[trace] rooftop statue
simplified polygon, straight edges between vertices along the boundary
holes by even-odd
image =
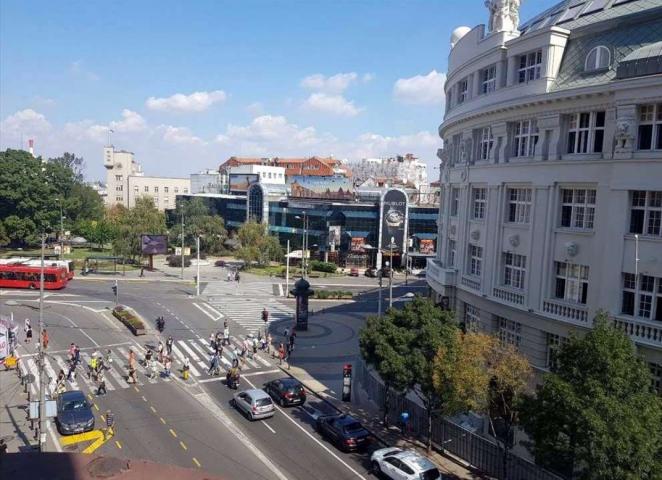
[[[488,26],[488,31],[493,33],[506,31],[507,32],[512,32],[517,31],[519,24],[519,11],[521,0],[486,0],[484,5],[488,8],[490,15]]]

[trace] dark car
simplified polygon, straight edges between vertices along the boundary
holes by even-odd
[[[366,277],[375,278],[377,277],[378,271],[377,269],[373,267],[374,268],[369,268],[365,270],[365,273],[364,273]]]
[[[286,406],[303,405],[307,399],[303,385],[297,380],[290,378],[283,378],[268,382],[263,385],[263,388],[272,398],[276,402],[281,406],[285,407]]]
[[[83,392],[79,391],[68,391],[61,394],[57,400],[57,410],[56,425],[59,433],[63,435],[80,433],[93,430],[95,425],[95,419],[90,406]]]
[[[215,262],[215,266],[219,267],[223,267],[226,266],[226,261],[221,259],[220,259]]]
[[[348,415],[337,415],[321,416],[317,418],[316,425],[316,429],[325,437],[337,446],[341,451],[353,451],[362,449],[366,447],[370,440],[370,433],[363,427],[359,421]]]

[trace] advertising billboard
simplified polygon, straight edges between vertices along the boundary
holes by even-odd
[[[144,255],[158,255],[167,253],[167,235],[153,235],[143,234],[141,237],[141,253]]]
[[[230,192],[247,192],[250,185],[259,181],[259,174],[230,174],[228,179],[229,183],[229,188]]]
[[[341,231],[341,226],[330,226],[329,228],[328,241],[329,246],[334,247],[339,245],[340,243]]]
[[[420,244],[419,250],[421,254],[430,255],[434,254],[435,249],[434,246],[434,240],[430,239],[423,239],[421,240],[419,246]]]
[[[333,176],[290,176],[288,178],[290,193],[290,197],[297,198],[310,198],[336,200],[346,200],[354,198],[353,186],[351,180],[345,177]]]
[[[381,249],[384,251],[388,250],[392,238],[395,245],[394,250],[402,252],[404,249],[405,231],[406,227],[407,197],[405,193],[400,190],[393,189],[387,191],[383,197],[382,206],[381,233]]]
[[[365,238],[363,237],[352,237],[351,240],[351,251],[354,252],[361,252],[364,250],[365,244]]]

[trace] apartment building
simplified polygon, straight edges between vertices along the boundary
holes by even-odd
[[[569,335],[588,331],[597,312],[603,310],[630,336],[649,363],[654,384],[659,390],[662,380],[662,3],[650,0],[566,0],[519,26],[518,1],[494,2],[509,9],[491,8],[489,26],[461,27],[453,32],[446,85],[446,113],[438,131],[445,145],[438,153],[442,163],[437,257],[428,261],[427,282],[438,303],[449,302],[466,328],[495,332],[503,342],[516,345],[541,372],[553,366],[556,350]]]
[[[106,206],[122,205],[128,208],[135,206],[136,200],[143,196],[150,196],[159,210],[171,209],[176,207],[175,198],[178,194],[189,194],[191,182],[189,178],[177,178],[145,176],[141,166],[135,159],[132,152],[121,150],[116,150],[113,145],[104,147],[104,163],[107,173],[105,202]]]
[[[262,158],[242,157],[238,157],[232,156],[218,167],[221,174],[226,174],[229,168],[247,165],[259,165],[285,168],[286,177],[295,176],[351,176],[350,170],[338,159],[331,157],[320,157],[294,158],[266,157]]]

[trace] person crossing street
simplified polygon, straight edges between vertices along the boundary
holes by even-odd
[[[97,386],[98,386],[96,394],[98,396],[102,395],[102,391],[104,395],[107,394],[105,378],[103,371],[99,371],[97,375]]]
[[[173,337],[171,336],[170,335],[166,342],[166,346],[167,354],[169,357],[172,356],[172,349],[174,341]]]

